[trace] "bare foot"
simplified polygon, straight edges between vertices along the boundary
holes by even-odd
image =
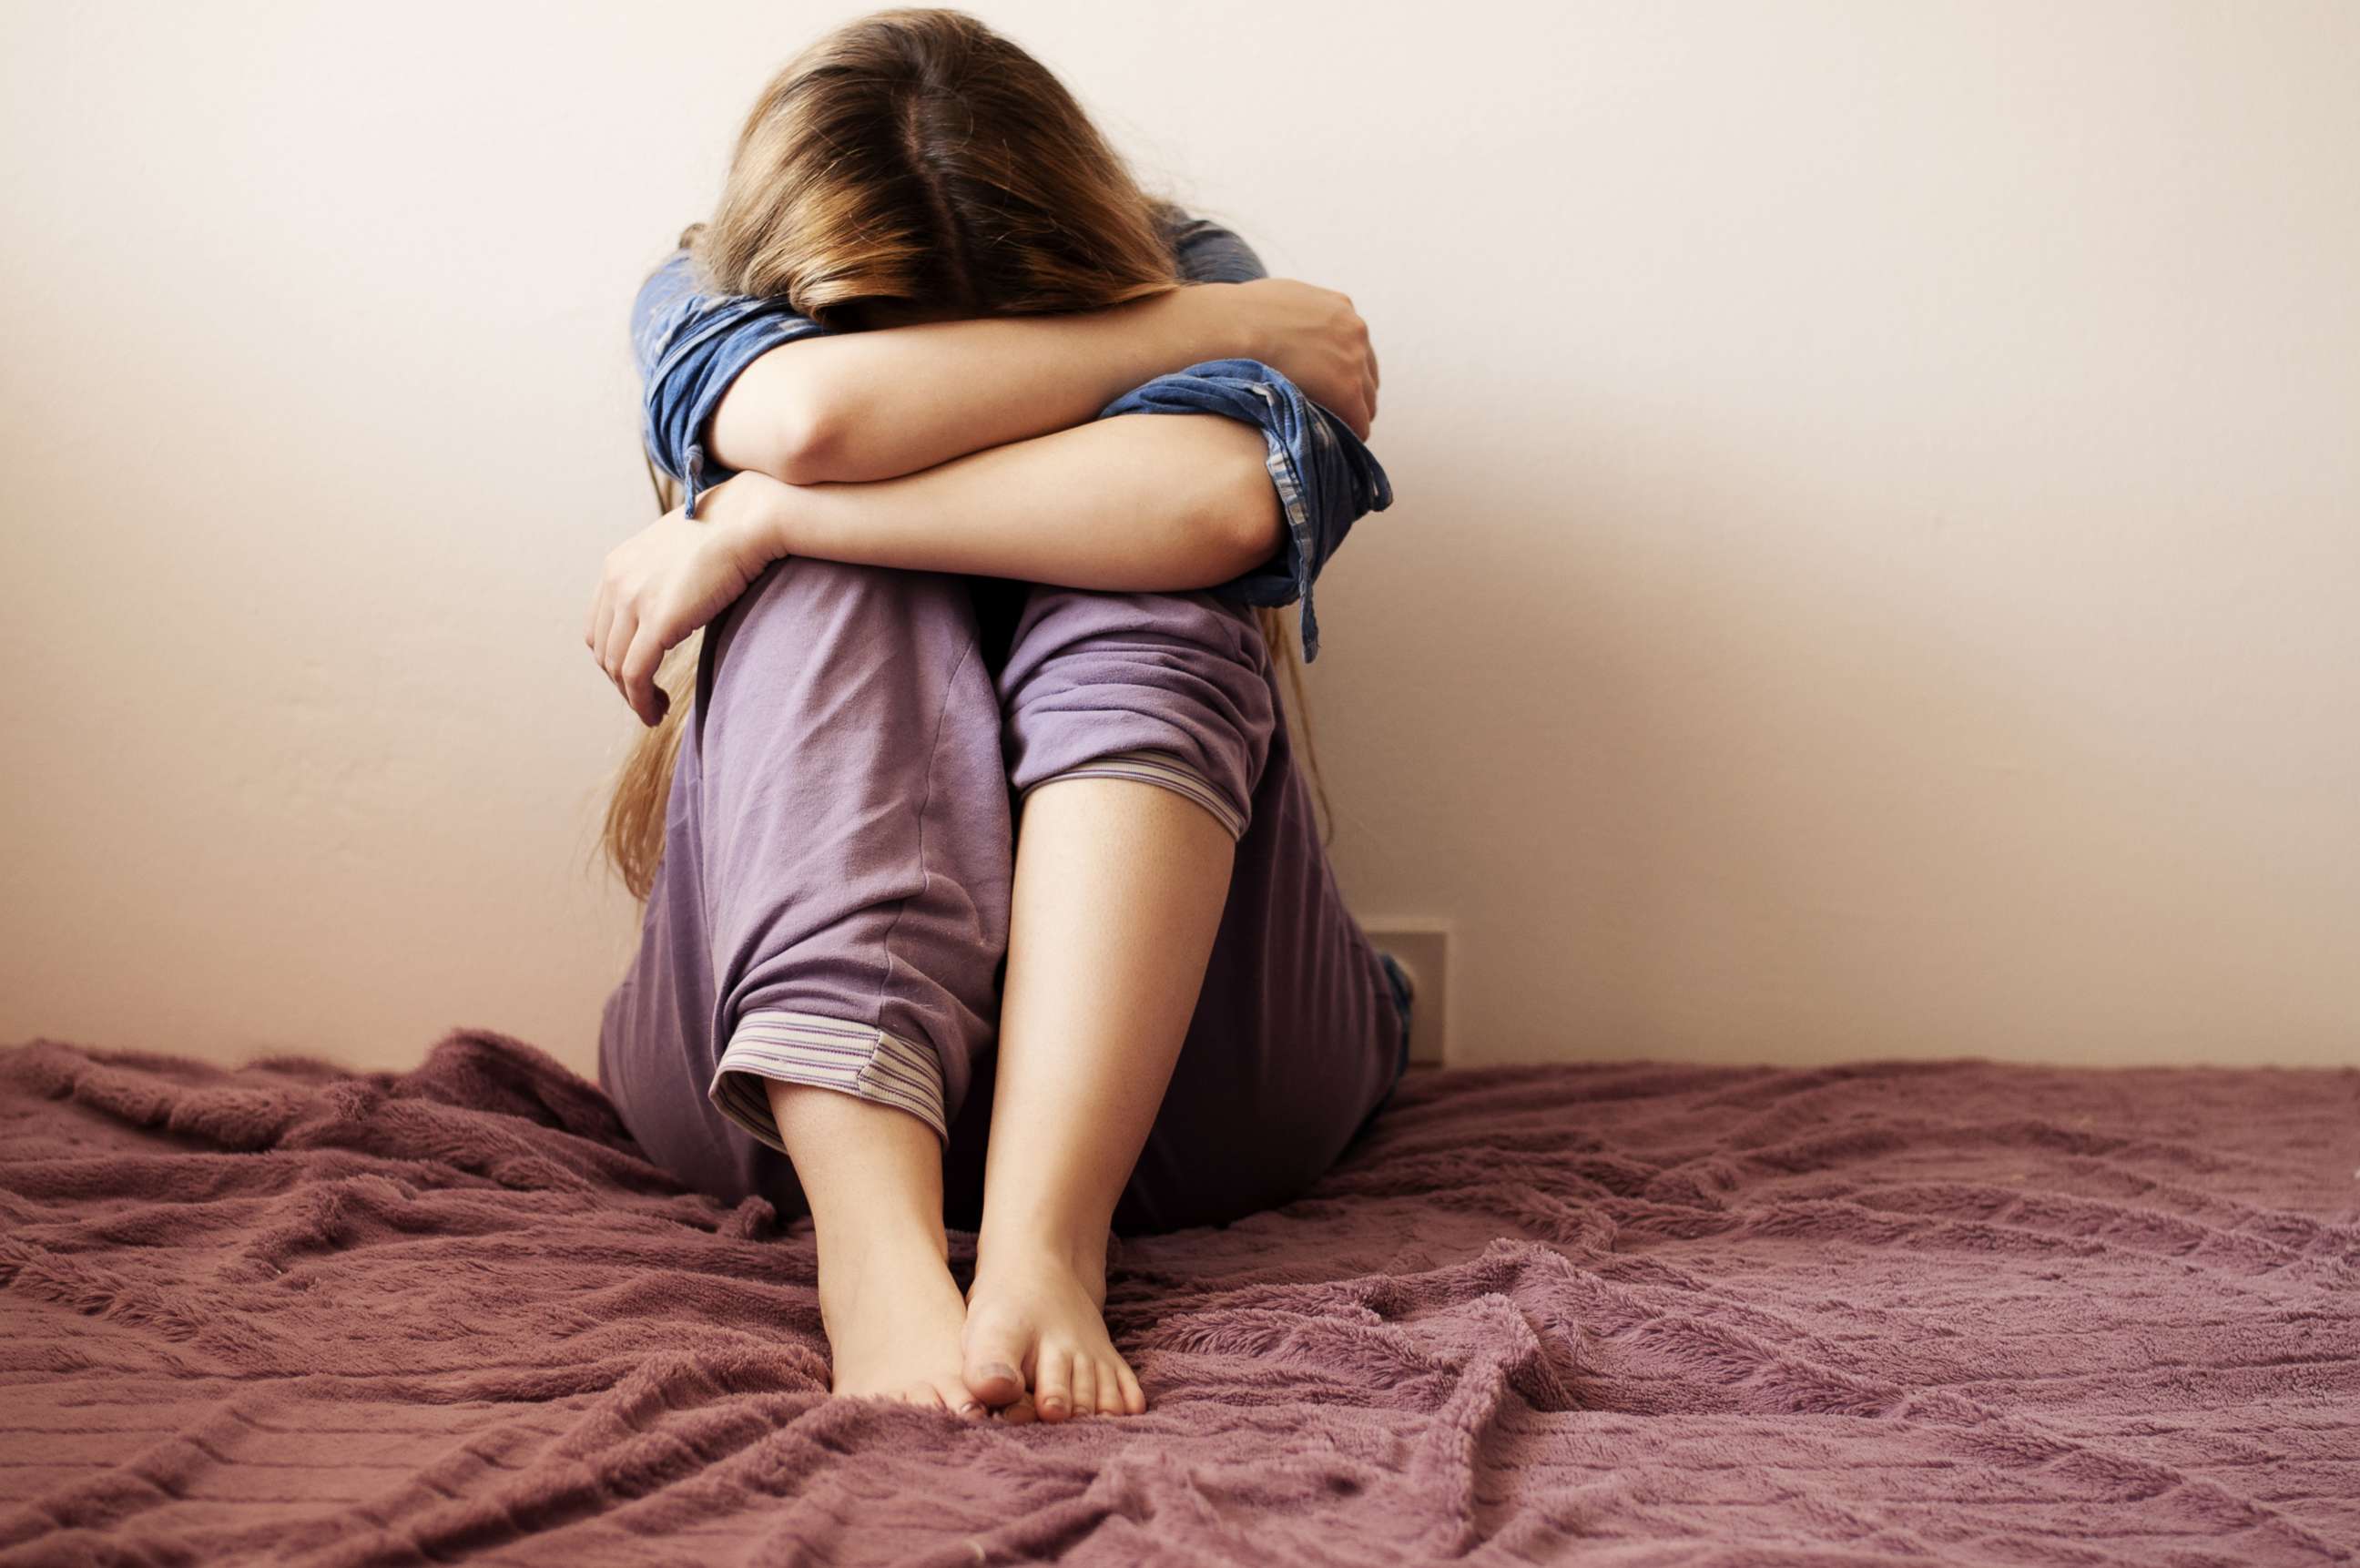
[[[1051,1423],[1084,1414],[1124,1415],[1143,1413],[1147,1402],[1131,1367],[1114,1349],[1104,1323],[1104,1246],[1072,1249],[994,1240],[980,1245],[977,1271],[966,1302],[964,1381],[976,1397],[1022,1420],[1029,1405],[1039,1420]]]
[[[818,1284],[823,1319],[831,1349],[834,1395],[879,1396],[945,1409],[975,1420],[989,1413],[962,1377],[961,1336],[967,1307],[947,1266],[942,1239],[918,1236],[864,1235],[832,1246],[822,1244]]]

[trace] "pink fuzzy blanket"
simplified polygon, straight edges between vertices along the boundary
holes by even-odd
[[[1153,1401],[1146,1417],[1012,1428],[826,1395],[809,1229],[683,1191],[638,1156],[599,1091],[528,1045],[462,1030],[406,1075],[280,1058],[237,1070],[41,1041],[0,1052],[0,1563],[2330,1563],[2360,1549],[2360,1071],[2030,1069],[1966,1060],[1789,1070],[1612,1064],[1414,1074],[1374,1130],[1308,1199],[1241,1224],[1123,1243],[1111,1282],[1110,1322]]]

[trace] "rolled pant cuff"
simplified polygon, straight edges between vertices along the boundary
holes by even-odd
[[[925,1122],[939,1137],[948,1138],[941,1066],[931,1047],[898,1037],[873,1025],[796,1012],[763,1010],[743,1014],[718,1063],[707,1094],[719,1113],[766,1146],[785,1155],[762,1079],[831,1089],[904,1111]]]
[[[1019,795],[1020,803],[1040,786],[1056,780],[1082,777],[1117,777],[1157,784],[1191,798],[1214,816],[1234,840],[1242,838],[1248,820],[1207,777],[1169,751],[1134,751],[1112,753],[1065,769],[1024,787]]]

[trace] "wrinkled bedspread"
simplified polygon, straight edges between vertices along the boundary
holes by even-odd
[[[239,1069],[41,1041],[0,1052],[0,1563],[2309,1563],[2353,1561],[2360,1532],[2360,1070],[2048,1070],[1972,1061],[1863,1063],[1811,1070],[1617,1063],[1414,1074],[1371,1133],[1306,1201],[1238,1224],[1121,1244],[1109,1318],[1153,1401],[1146,1417],[1015,1428],[826,1394],[809,1227],[685,1192],[639,1157],[599,1091],[530,1045],[459,1030],[404,1075],[282,1058]]]

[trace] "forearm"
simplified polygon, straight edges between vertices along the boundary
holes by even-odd
[[[1125,389],[1203,359],[1251,353],[1239,316],[1225,296],[1234,284],[1186,284],[1164,295],[1089,312],[928,323],[803,338],[759,356],[740,374],[710,418],[708,449],[720,465],[797,484],[874,481],[908,475],[969,454],[1082,425]]]
[[[1213,587],[1261,565],[1280,544],[1282,522],[1276,490],[1263,464],[1265,439],[1259,428],[1220,414],[1121,415],[988,448],[908,475],[872,481],[777,485],[768,492],[768,528],[778,553],[892,567],[1004,576],[1081,588],[1167,592]]]

